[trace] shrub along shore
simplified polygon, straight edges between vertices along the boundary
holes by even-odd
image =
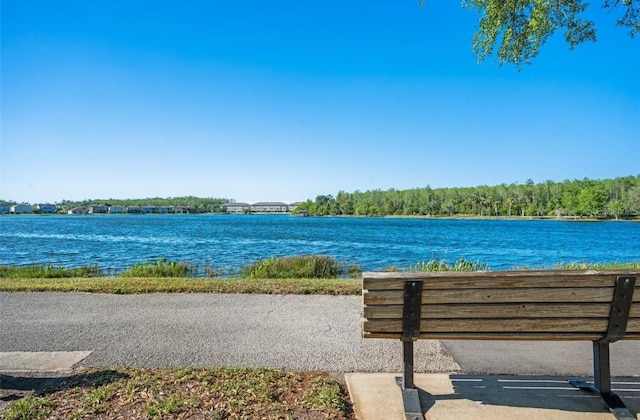
[[[171,262],[164,259],[142,263],[136,263],[116,276],[104,276],[98,266],[87,266],[76,268],[57,267],[52,265],[36,264],[24,267],[0,266],[0,291],[11,292],[21,291],[36,292],[52,291],[61,292],[83,292],[125,294],[150,293],[220,293],[357,295],[361,293],[360,281],[361,268],[353,264],[347,265],[327,256],[306,256],[289,257],[264,259],[244,267],[238,275],[222,278],[198,277],[193,265],[183,262]],[[439,260],[419,262],[409,268],[387,267],[381,271],[433,272],[438,271],[490,271],[489,265],[460,258],[452,264]],[[559,263],[553,267],[537,267],[543,269],[570,270],[593,269],[597,270],[614,269],[640,269],[640,262],[606,263],[576,263]],[[531,267],[519,267],[514,269],[531,269]]]

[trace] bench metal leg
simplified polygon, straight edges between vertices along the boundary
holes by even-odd
[[[403,376],[395,379],[401,389],[405,416],[405,420],[424,420],[424,415],[423,417],[418,391],[415,387],[414,378],[414,362],[413,341],[403,342]]]
[[[611,383],[609,343],[593,342],[594,374],[594,383],[590,384],[583,380],[571,380],[570,383],[575,386],[584,391],[599,394],[607,404],[611,413],[619,420],[635,420],[636,418],[625,405],[623,401],[616,394],[612,392]]]
[[[593,345],[594,371],[594,387],[598,392],[606,394],[611,393],[610,355],[609,343],[604,343],[594,342]]]
[[[403,342],[403,364],[402,389],[411,389],[415,388],[414,377],[414,359],[413,342]]]
[[[414,379],[414,348],[413,343],[419,338],[420,334],[422,294],[422,285],[423,281],[420,279],[409,279],[404,283],[403,304],[403,313],[402,336],[401,341],[403,344],[403,361],[402,378],[395,378],[401,389],[406,420],[424,420],[420,403],[418,391],[415,386]]]

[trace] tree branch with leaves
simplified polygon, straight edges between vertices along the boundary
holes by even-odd
[[[541,48],[556,31],[564,30],[564,38],[571,49],[580,44],[588,41],[595,42],[597,38],[596,25],[594,21],[583,17],[588,8],[593,6],[582,0],[463,0],[462,6],[480,12],[478,30],[472,39],[472,48],[479,62],[496,53],[500,64],[511,63],[519,67],[524,64],[529,64],[539,53]],[[640,0],[604,0],[600,7],[611,10],[622,9],[624,14],[616,21],[617,25],[627,28],[629,36],[633,37],[640,33]],[[427,0],[420,0],[423,5]]]

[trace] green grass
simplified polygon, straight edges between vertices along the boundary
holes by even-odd
[[[158,260],[141,263],[136,263],[124,271],[119,275],[122,277],[192,277],[195,271],[197,274],[197,267],[185,262],[173,262],[163,258]]]
[[[286,278],[329,279],[336,278],[341,275],[347,275],[352,277],[356,277],[360,275],[361,271],[359,267],[354,265],[347,266],[333,258],[328,256],[303,255],[299,256],[261,259],[255,263],[247,265],[242,269],[242,275],[249,278]]]
[[[463,258],[460,258],[452,264],[447,263],[446,261],[433,259],[426,262],[419,262],[414,266],[410,267],[409,271],[416,272],[428,272],[451,271],[489,271],[489,266],[485,263],[470,261]]]
[[[45,398],[35,397],[31,397],[16,401],[5,414],[0,411],[0,414],[4,414],[4,420],[35,420],[50,418],[50,408],[53,404],[53,402]]]
[[[0,278],[57,278],[80,277],[94,277],[98,276],[100,271],[97,265],[78,267],[80,268],[72,268],[56,267],[52,265],[39,264],[29,265],[30,266],[20,267],[10,266],[4,265],[0,265]]]
[[[560,270],[604,270],[627,269],[640,269],[640,262],[628,262],[622,263],[618,262],[605,264],[601,263],[570,262],[565,263],[558,263],[553,269]]]
[[[125,276],[99,277],[84,276],[64,277],[77,272],[48,266],[44,270],[31,267],[14,267],[0,266],[0,291],[11,292],[23,291],[28,292],[85,292],[119,294],[165,293],[224,293],[247,294],[313,294],[336,295],[361,295],[361,281],[344,278],[304,278],[323,273],[333,273],[333,269],[341,264],[318,257],[299,257],[263,260],[268,262],[254,265],[254,269],[246,277],[222,278],[213,278],[175,277],[180,273],[184,274],[182,263],[171,263],[164,260],[138,266]],[[411,272],[424,271],[490,271],[489,265],[460,258],[452,264],[439,260],[420,262],[406,269],[390,267],[381,271],[407,271]],[[605,264],[599,263],[569,262],[543,268],[519,267],[515,270],[544,269],[567,270],[586,270],[640,269],[640,262],[611,263]],[[361,273],[359,267],[353,266],[351,275],[359,277]],[[350,269],[343,265],[340,272],[344,273]],[[80,273],[85,273],[86,269],[78,269]],[[66,276],[53,275],[58,272]],[[133,276],[134,272],[141,276]]]
[[[11,292],[42,292],[46,291],[59,292],[83,292],[121,294],[161,293],[226,293],[249,294],[314,294],[337,295],[357,295],[361,293],[361,282],[356,280],[336,279],[211,279],[177,278],[140,278],[100,277],[98,278],[64,278],[58,279],[36,278],[0,278],[0,291]]]
[[[280,279],[293,278],[319,278],[332,279],[342,277],[356,278],[360,276],[361,270],[358,265],[339,262],[332,257],[324,256],[303,255],[287,257],[261,259],[254,263],[248,264],[241,268],[241,276],[254,279],[265,278],[276,278]],[[206,264],[202,269],[197,263],[170,261],[162,257],[161,259],[135,263],[116,274],[115,277],[140,278],[148,278],[152,277],[165,278],[217,278],[225,275],[225,271]],[[73,268],[58,267],[48,264],[33,264],[28,266],[16,266],[0,265],[0,278],[61,278],[84,277],[104,277],[113,275],[115,270],[102,270],[96,265],[92,265]],[[235,277],[234,272],[229,272],[229,277]]]

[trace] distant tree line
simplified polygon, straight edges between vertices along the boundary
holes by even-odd
[[[202,198],[190,196],[184,197],[155,198],[133,199],[91,199],[80,201],[76,201],[64,200],[57,204],[59,211],[66,212],[75,207],[86,207],[94,205],[119,206],[145,206],[149,205],[154,206],[186,206],[189,213],[221,213],[223,210],[223,205],[229,202],[229,199],[219,198]]]
[[[522,184],[503,184],[496,186],[483,186],[464,188],[433,188],[428,187],[404,190],[390,189],[386,191],[376,190],[349,193],[341,191],[334,197],[330,195],[319,195],[314,201],[308,200],[297,208],[297,212],[304,211],[311,215],[338,215],[383,216],[391,215],[452,216],[510,217],[514,216],[527,217],[580,217],[618,219],[640,217],[640,176],[628,176],[605,180],[566,180],[562,182],[547,181],[535,184],[531,179]]]
[[[403,190],[377,190],[348,192],[340,191],[335,197],[331,195],[318,195],[314,201],[308,200],[297,207],[296,212],[303,212],[312,215],[399,216],[421,216],[540,217],[581,217],[615,219],[640,217],[640,175],[601,180],[566,180],[561,182],[547,181],[535,184],[531,179],[522,184],[517,183],[492,186],[437,188],[427,187]],[[64,200],[56,204],[60,213],[75,207],[87,207],[92,205],[121,206],[186,206],[190,213],[221,213],[229,200],[224,198],[204,198],[187,196],[183,197],[132,199],[91,199],[80,201]],[[17,203],[0,199],[0,205],[12,205]]]

